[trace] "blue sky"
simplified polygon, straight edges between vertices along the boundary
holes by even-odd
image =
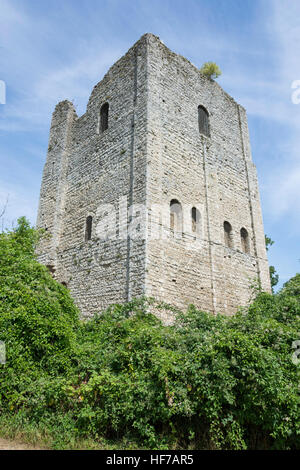
[[[292,102],[292,82],[300,79],[300,2],[296,0],[47,0],[0,0],[0,80],[5,81],[7,89],[6,105],[0,104],[0,209],[9,194],[9,199],[4,224],[9,227],[20,215],[25,215],[35,224],[43,165],[45,161],[51,115],[56,103],[65,98],[73,101],[79,114],[84,113],[88,99],[93,87],[103,76],[107,70],[144,32],[151,32],[159,36],[170,49],[185,56],[199,67],[206,61],[216,61],[224,74],[218,79],[221,86],[247,109],[253,157],[258,170],[265,231],[275,242],[269,253],[269,261],[276,267],[280,277],[280,285],[300,270],[300,216],[300,105]]]

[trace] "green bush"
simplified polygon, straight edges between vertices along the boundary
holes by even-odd
[[[40,377],[41,373],[64,373],[66,369],[71,367],[70,355],[76,344],[76,331],[79,325],[79,315],[66,288],[53,279],[46,268],[37,262],[34,256],[34,251],[36,243],[41,234],[30,227],[26,219],[20,218],[16,229],[9,233],[0,233],[0,340],[4,341],[6,346],[8,363],[4,366],[0,366],[0,404],[3,400],[12,409],[22,401],[26,386],[31,385]]]
[[[219,67],[216,63],[212,62],[205,62],[200,69],[200,72],[206,76],[211,79],[215,79],[219,77],[222,73]]]
[[[299,449],[300,426],[299,399],[299,366],[292,361],[292,343],[300,337],[300,275],[295,276],[277,295],[260,293],[248,309],[243,309],[233,317],[217,316],[198,311],[192,306],[184,313],[173,311],[177,321],[171,326],[165,326],[149,311],[170,308],[149,299],[139,299],[123,305],[115,305],[88,322],[81,322],[66,288],[53,280],[45,268],[37,263],[33,253],[38,234],[22,218],[16,231],[0,235],[0,300],[0,340],[5,341],[7,348],[7,364],[0,366],[0,412],[22,426],[35,424],[53,437],[53,445],[58,447],[67,446],[69,441],[85,437],[134,440],[138,445],[152,448]]]

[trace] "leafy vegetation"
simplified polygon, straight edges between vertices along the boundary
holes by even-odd
[[[29,226],[25,219],[20,219],[18,226],[13,232],[0,234],[0,340],[5,341],[7,352],[7,363],[0,366],[0,432],[24,433],[57,448],[74,448],[86,439],[105,447],[137,448],[300,449],[299,378],[299,365],[292,360],[292,343],[299,339],[300,327],[300,274],[296,275],[276,296],[260,292],[248,309],[241,309],[234,317],[216,316],[198,311],[192,305],[185,314],[150,299],[141,299],[122,305],[115,305],[90,321],[82,322],[66,288],[53,280],[47,269],[39,264],[34,257],[34,248],[39,234]],[[173,326],[165,326],[150,311],[167,309],[177,317]]]
[[[200,72],[206,76],[211,79],[215,79],[219,77],[222,73],[219,67],[216,63],[212,62],[205,62],[200,69]]]
[[[277,272],[276,271],[275,267],[271,265],[272,266],[269,266],[270,277],[272,292],[274,292],[274,287],[278,284],[279,280],[279,276]],[[274,242],[271,238],[266,235],[265,236],[265,242],[267,251],[269,250],[270,246],[271,246],[275,243]]]

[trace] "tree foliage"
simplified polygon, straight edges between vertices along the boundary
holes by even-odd
[[[200,72],[206,76],[211,79],[215,79],[219,77],[222,73],[219,67],[216,63],[212,62],[205,62],[200,69]]]
[[[34,247],[39,234],[22,218],[14,232],[0,234],[0,340],[5,341],[7,349],[7,363],[0,366],[0,415],[20,420],[20,427],[29,422],[46,430],[53,438],[53,445],[59,447],[67,446],[70,439],[87,436],[115,438],[126,437],[150,448],[190,448],[251,449],[258,448],[299,449],[300,435],[299,392],[299,365],[292,361],[292,343],[299,339],[300,325],[300,273],[290,280],[277,295],[260,293],[248,309],[242,309],[233,317],[204,313],[191,306],[184,314],[150,299],[138,299],[123,305],[114,305],[90,321],[82,322],[66,288],[53,280],[47,270],[37,262],[34,256]],[[168,309],[177,317],[173,326],[165,326],[151,313],[154,309],[161,311]]]
[[[274,287],[278,284],[279,280],[279,276],[274,266],[269,266],[270,277],[272,292],[274,292]],[[270,246],[271,246],[275,243],[274,242],[271,238],[266,235],[265,236],[265,242],[267,251],[269,250]]]

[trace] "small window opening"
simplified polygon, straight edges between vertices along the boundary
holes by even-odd
[[[250,252],[249,239],[248,233],[246,229],[244,227],[240,230],[241,242],[242,250],[244,253],[248,253]]]
[[[231,248],[233,247],[232,230],[231,224],[229,222],[225,221],[224,224],[224,238],[225,246]]]
[[[92,232],[92,216],[88,216],[86,220],[86,224],[85,239],[87,241],[91,240]]]
[[[199,132],[204,135],[208,137],[210,136],[209,121],[209,116],[208,112],[202,105],[198,106],[198,118]]]
[[[200,233],[200,227],[201,217],[200,212],[197,208],[193,207],[191,211],[192,223],[192,232],[195,233]]]
[[[100,112],[100,132],[103,132],[108,129],[108,117],[109,109],[109,105],[106,101],[101,107]]]
[[[179,201],[175,199],[172,199],[170,203],[170,230],[178,232],[182,232],[182,207]]]

